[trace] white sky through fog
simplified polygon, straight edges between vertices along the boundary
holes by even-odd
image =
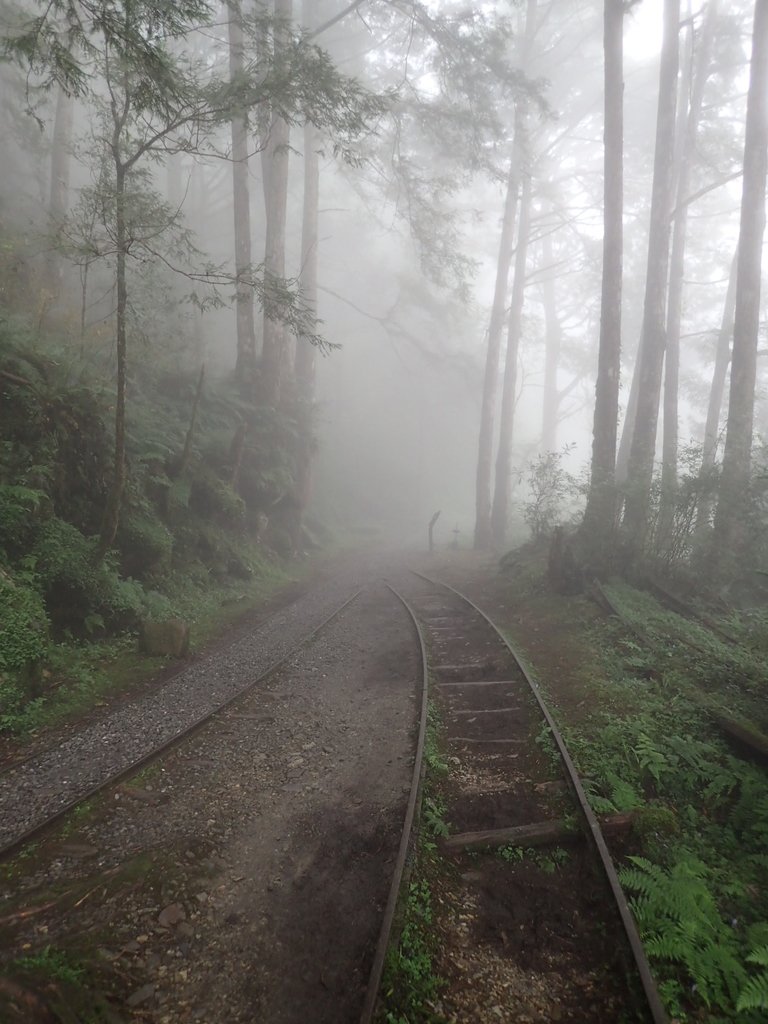
[[[663,20],[663,0],[643,0],[630,10],[625,19],[624,49],[625,57],[640,61],[653,58],[657,55],[661,47]]]

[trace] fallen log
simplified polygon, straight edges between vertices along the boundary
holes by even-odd
[[[741,750],[745,749],[755,755],[763,763],[768,763],[768,736],[724,715],[713,713],[713,718],[719,729],[730,739],[734,741]]]
[[[559,819],[552,821],[538,822],[526,825],[456,834],[442,839],[440,846],[446,852],[456,852],[486,848],[496,848],[504,846],[529,847],[552,845],[576,841],[583,837],[583,832],[570,821]],[[605,816],[599,819],[601,829],[606,836],[627,833],[632,827],[635,816],[633,812]]]

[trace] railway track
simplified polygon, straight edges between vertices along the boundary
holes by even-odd
[[[224,678],[221,686],[211,685],[203,701],[180,705],[186,692],[178,689],[179,679],[183,685],[184,672],[168,683],[156,694],[139,702],[138,706],[129,710],[132,719],[126,725],[124,708],[55,749],[46,751],[0,774],[0,861],[7,859],[51,829],[75,809],[98,794],[135,774],[202,729],[224,711],[232,707],[272,676],[303,648],[322,633],[361,593],[357,588],[315,627],[302,635],[263,671],[243,683],[242,678]],[[138,735],[124,735],[133,723],[139,730]],[[124,747],[120,741],[130,740]]]
[[[587,988],[579,990],[587,1001],[596,998],[592,981],[606,965],[596,957],[610,958],[615,971],[624,972],[627,964],[611,943],[611,928],[601,947],[593,933],[604,927],[606,892],[612,893],[648,1010],[640,1018],[659,1024],[667,1020],[602,835],[562,741],[536,686],[505,639],[483,612],[456,590],[417,574],[395,593],[412,617],[421,653],[422,688],[417,700],[418,734],[401,839],[364,999],[361,1024],[376,1021],[385,957],[396,927],[398,898],[408,873],[415,823],[418,819],[427,711],[427,679],[433,680],[433,696],[441,711],[451,773],[446,788],[446,815],[454,833],[444,841],[444,854],[455,879],[472,897],[455,909],[465,922],[460,953],[473,984],[464,986],[469,991],[488,982],[489,963],[473,960],[477,950],[501,937],[501,961],[526,966],[510,990],[503,977],[494,977],[497,999],[520,1007],[536,973],[552,978],[551,992],[538,994],[537,1016],[501,1016],[501,1020],[618,1020],[606,1012],[604,999],[597,1017],[590,1003],[581,1018],[568,1013],[569,984],[587,979]],[[500,829],[524,830],[571,814],[577,805],[592,845],[591,864],[598,858],[607,879],[607,890],[585,876],[585,853],[561,872],[575,889],[579,926],[562,914],[558,926],[565,933],[556,936],[547,923],[554,906],[544,896],[555,887],[551,878],[532,877],[541,870],[528,862],[509,863],[492,854],[467,852],[493,842]],[[0,820],[6,828],[0,857],[8,857],[56,823],[81,802],[139,770],[228,710],[232,711],[311,640],[318,637],[361,592],[356,590],[264,671],[181,729],[124,763],[116,763],[94,783],[58,797],[46,808],[46,779],[40,779],[40,798],[31,809],[35,817],[8,835],[2,807],[2,782],[12,772],[0,777]],[[552,766],[552,757],[541,748],[550,734],[569,778],[570,796]],[[485,1011],[454,1005],[450,1010],[464,1020],[493,1020]],[[577,953],[586,938],[592,960]],[[481,942],[473,930],[479,922],[487,930]],[[623,982],[618,986],[625,1001],[630,998]],[[450,981],[455,992],[462,986],[455,976]],[[560,838],[570,847],[571,835]],[[553,940],[559,949],[550,957]]]
[[[457,905],[443,915],[460,921],[457,949],[443,959],[460,969],[447,979],[454,1001],[448,1009],[460,1019],[508,1019],[499,996],[515,1001],[522,1020],[611,1019],[603,1006],[599,1016],[582,979],[595,975],[601,945],[592,933],[601,923],[583,919],[611,899],[626,940],[625,951],[603,945],[602,954],[612,962],[614,972],[635,971],[637,983],[623,990],[624,999],[645,1005],[631,1008],[641,1019],[663,1024],[668,1020],[605,839],[564,742],[536,684],[520,657],[487,615],[466,596],[447,585],[416,572],[420,582],[407,597],[397,593],[412,616],[422,650],[425,690],[417,759],[405,828],[360,1024],[375,1022],[387,948],[394,938],[395,906],[407,868],[415,803],[422,779],[421,756],[426,718],[426,680],[431,677],[431,694],[440,709],[451,772],[446,787],[446,816],[453,832],[443,841],[443,853],[459,874],[453,896]],[[484,847],[506,845],[508,859],[511,842],[526,845],[546,841],[550,824],[562,840],[561,819],[576,812],[589,843],[590,868],[603,876],[599,882],[584,875],[583,863],[564,872],[582,893],[573,893],[575,910],[570,920],[561,907],[559,924],[550,929],[538,917],[558,911],[537,888],[548,886],[533,864],[505,863],[493,854],[477,855]],[[530,1016],[525,1016],[526,987],[545,962],[545,971],[559,973]],[[470,1007],[460,989],[488,984],[491,1005]],[[471,947],[480,934],[486,947],[501,946],[499,955],[477,958]],[[550,739],[568,788],[553,775],[553,761],[541,752]],[[613,1003],[617,1020],[630,1008]],[[525,904],[529,920],[521,919],[516,903]],[[505,978],[503,960],[509,961],[512,982]],[[535,969],[520,973],[519,964]],[[450,934],[440,940],[452,945]],[[557,928],[569,934],[555,936]]]

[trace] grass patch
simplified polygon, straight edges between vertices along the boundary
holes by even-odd
[[[444,802],[440,791],[441,783],[447,776],[449,769],[441,750],[440,738],[441,724],[437,706],[429,701],[424,758],[425,770],[421,812],[421,825],[413,858],[412,870],[406,893],[401,893],[400,928],[397,940],[390,943],[384,968],[378,1017],[379,1024],[444,1024],[444,1019],[434,1011],[433,1006],[445,984],[436,968],[438,940],[434,927],[434,886],[442,871],[441,861],[436,848],[436,839],[448,834]]]
[[[531,655],[551,696],[551,704],[596,813],[637,811],[637,826],[622,848],[621,876],[669,1013],[679,1021],[764,1023],[768,1001],[764,953],[768,938],[768,771],[735,756],[716,731],[709,709],[716,707],[754,722],[755,693],[768,685],[761,640],[728,643],[701,624],[662,609],[653,598],[622,583],[607,588],[627,624],[600,617],[581,599],[550,598],[540,587],[514,594],[515,612],[525,616],[522,629],[532,641]],[[729,620],[729,634],[737,634],[736,620]]]

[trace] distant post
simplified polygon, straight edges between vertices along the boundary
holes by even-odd
[[[433,552],[433,529],[435,524],[440,516],[441,512],[438,510],[432,517],[429,523],[428,531],[429,535],[429,553],[432,554]]]

